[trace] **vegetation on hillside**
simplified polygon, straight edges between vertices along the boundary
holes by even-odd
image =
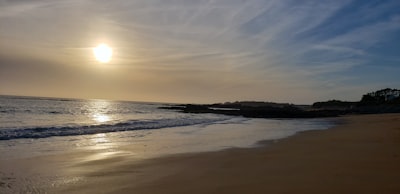
[[[347,114],[385,113],[400,112],[400,90],[387,88],[387,89],[380,90],[363,95],[362,99],[358,102],[351,102],[335,100],[331,100],[323,102],[317,102],[310,106],[289,104],[290,103],[256,102],[258,101],[243,101],[219,103],[214,104],[196,105],[190,104],[167,107],[160,107],[164,109],[172,109],[179,110],[186,113],[211,113],[220,114],[241,116],[255,118],[305,118],[328,117],[332,117]]]
[[[384,89],[373,92],[363,95],[363,96],[360,102],[360,105],[371,105],[390,104],[400,104],[400,90],[396,89],[395,89],[388,88]]]

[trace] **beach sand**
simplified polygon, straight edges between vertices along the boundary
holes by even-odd
[[[49,193],[186,193],[194,194],[199,193],[400,193],[400,114],[383,114],[379,115],[366,115],[346,116],[339,119],[343,123],[331,129],[319,131],[307,131],[276,142],[262,142],[263,146],[255,148],[238,148],[212,152],[175,155],[139,161],[134,159],[120,152],[106,159],[85,162],[78,159],[86,153],[73,153],[65,155],[38,158],[14,164],[15,168],[22,169],[26,166],[37,166],[36,171],[41,172],[54,173],[64,177],[72,177],[59,185],[54,185],[45,191]],[[42,163],[52,163],[52,166],[43,167]]]

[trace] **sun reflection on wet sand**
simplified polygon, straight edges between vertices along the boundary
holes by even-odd
[[[87,143],[85,144],[89,145],[82,148],[85,150],[86,154],[77,161],[77,164],[82,165],[88,164],[92,164],[110,159],[114,160],[118,160],[118,158],[124,158],[131,154],[130,153],[130,152],[123,151],[117,148],[119,147],[108,134],[104,133],[100,133],[98,134],[90,135],[90,137],[86,139]]]
[[[99,134],[95,134],[94,136],[91,140],[95,143],[97,144],[98,143],[110,143],[110,141],[107,137],[105,133],[101,133]]]
[[[116,147],[117,147],[116,143],[111,139],[110,139],[106,133],[101,133],[92,135],[87,139],[86,138],[87,143],[84,144],[88,145],[83,149],[89,150],[87,151],[106,152],[114,152]]]

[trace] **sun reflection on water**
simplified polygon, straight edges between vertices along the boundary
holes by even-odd
[[[91,100],[88,107],[86,107],[90,117],[92,118],[90,119],[94,121],[97,123],[103,123],[108,122],[112,120],[112,118],[109,113],[111,112],[113,108],[111,103],[109,101],[103,100]]]
[[[97,122],[102,123],[109,121],[110,121],[110,117],[106,115],[102,114],[93,114],[92,117],[93,120]]]

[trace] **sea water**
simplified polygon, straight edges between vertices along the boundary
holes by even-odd
[[[30,157],[34,155],[49,154],[76,149],[99,150],[114,151],[125,145],[137,148],[135,153],[144,156],[155,156],[165,154],[190,152],[211,151],[234,147],[251,147],[261,140],[277,140],[294,134],[299,131],[325,129],[332,126],[333,122],[328,119],[253,119],[216,114],[194,114],[184,113],[174,110],[160,109],[160,107],[173,105],[166,103],[127,102],[95,99],[91,100],[29,97],[11,96],[0,96],[0,152],[2,159],[24,157]]]

